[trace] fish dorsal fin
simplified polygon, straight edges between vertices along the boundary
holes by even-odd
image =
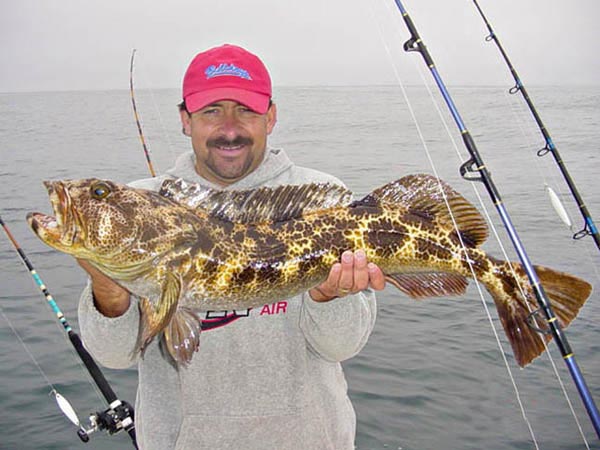
[[[285,185],[274,187],[261,187],[256,189],[232,191],[212,189],[180,179],[174,180],[164,180],[160,194],[192,208],[223,220],[244,223],[279,222],[299,217],[309,212],[327,209],[338,206],[347,206],[351,201],[352,193],[343,186],[327,183],[315,183],[299,185]]]
[[[446,197],[458,229],[470,245],[478,246],[488,238],[488,227],[486,221],[475,207],[471,203],[442,180],[427,174],[412,174],[378,188],[361,201],[370,201],[374,199],[380,203],[401,204],[409,211],[430,217],[433,222],[438,226],[446,228],[454,228],[452,217],[448,211],[442,190]]]

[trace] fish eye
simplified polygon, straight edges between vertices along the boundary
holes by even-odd
[[[100,200],[106,198],[111,192],[110,188],[106,183],[102,182],[98,182],[98,183],[93,184],[90,189],[91,189],[91,194],[93,198]]]

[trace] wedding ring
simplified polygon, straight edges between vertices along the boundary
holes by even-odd
[[[338,292],[340,296],[347,296],[350,291],[350,289],[342,288],[338,288]]]

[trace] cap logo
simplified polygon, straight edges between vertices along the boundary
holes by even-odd
[[[252,80],[249,74],[246,70],[239,68],[233,64],[221,63],[218,67],[214,65],[209,66],[205,71],[206,78],[209,79],[221,76],[233,76],[248,80]]]

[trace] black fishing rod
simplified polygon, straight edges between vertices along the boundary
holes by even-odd
[[[88,442],[90,433],[100,430],[105,430],[111,435],[124,430],[130,435],[133,445],[137,449],[136,437],[134,425],[134,409],[130,404],[118,398],[98,366],[89,353],[84,347],[79,335],[73,330],[55,301],[53,297],[24,252],[0,216],[0,224],[27,269],[44,296],[47,302],[61,324],[75,350],[88,371],[90,375],[109,405],[107,410],[90,415],[90,425],[87,429],[81,425],[72,407],[60,394],[55,393],[58,404],[65,415],[79,428],[77,434],[83,442]]]
[[[443,81],[436,68],[432,58],[421,38],[412,20],[405,9],[400,0],[394,0],[412,37],[404,43],[404,50],[408,52],[415,51],[420,53],[434,78],[437,85],[462,135],[464,143],[471,157],[468,161],[461,165],[460,170],[461,175],[465,180],[483,182],[502,220],[517,253],[527,274],[540,308],[535,315],[542,311],[546,317],[547,325],[563,357],[581,397],[598,437],[600,438],[600,415],[584,378],[578,366],[571,348],[563,331],[552,309],[549,301],[536,272],[523,246],[495,185],[478,151],[475,143],[464,123]]]
[[[584,220],[584,228],[573,235],[573,239],[580,239],[586,236],[591,235],[600,251],[600,234],[580,194],[561,157],[559,152],[532,101],[517,72],[501,44],[499,39],[477,1],[473,1],[486,26],[490,34],[484,39],[487,41],[494,41],[509,69],[511,74],[515,81],[516,85],[509,89],[509,94],[521,93],[542,134],[546,144],[544,148],[538,150],[537,155],[541,157],[551,153],[573,196]]]
[[[130,83],[130,94],[134,116],[137,127],[139,137],[142,145],[146,160],[148,168],[153,178],[157,176],[153,166],[148,149],[146,143],[138,113],[135,99],[134,90],[134,76],[133,78],[134,61],[136,49],[133,48],[130,61],[130,75],[129,79]]]

